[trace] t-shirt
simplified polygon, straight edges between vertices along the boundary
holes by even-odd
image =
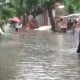
[[[16,24],[16,28],[22,28],[22,24]]]

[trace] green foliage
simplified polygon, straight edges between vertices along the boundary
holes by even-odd
[[[75,13],[74,12],[74,6],[73,5],[69,5],[68,9],[68,13],[71,14]]]
[[[7,4],[3,6],[0,5],[0,18],[6,19],[15,15],[19,15],[17,14],[21,15],[25,12],[28,12],[40,5],[49,6],[55,2],[55,1],[59,1],[63,4],[64,4],[66,9],[68,12],[69,13],[73,13],[77,11],[80,11],[80,1],[78,0],[11,0],[10,3]]]
[[[2,7],[0,13],[1,16],[0,17],[3,19],[7,19],[14,16],[15,14],[16,16],[16,12],[13,8],[9,8],[7,5],[6,7]]]
[[[52,3],[56,0],[40,0],[42,4],[46,6],[50,6],[52,4],[54,4]]]
[[[61,0],[62,2],[65,6],[65,7],[69,14],[71,13],[78,12],[80,11],[80,1],[78,0]]]

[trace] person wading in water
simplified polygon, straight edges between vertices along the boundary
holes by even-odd
[[[79,43],[77,51],[77,54],[78,52],[80,56],[80,29],[79,31]]]

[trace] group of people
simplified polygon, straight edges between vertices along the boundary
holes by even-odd
[[[28,19],[28,20],[24,26],[23,27],[24,30],[29,30],[33,29],[38,28],[38,24],[37,20],[30,16]]]
[[[80,53],[80,21],[79,20],[77,21],[76,19],[70,20],[72,19],[66,20],[63,19],[63,18],[59,18],[61,19],[58,19],[57,24],[56,28],[57,26],[58,28],[57,27],[58,31],[63,32],[70,31],[74,36],[76,28],[78,28],[79,34],[79,43],[77,51],[77,53]]]
[[[60,32],[64,32],[69,31],[71,30],[73,35],[75,32],[75,28],[79,26],[80,26],[80,25],[77,24],[80,24],[79,22],[76,22],[78,21],[74,19],[74,20],[69,19],[71,20],[69,20],[61,18],[57,20],[56,23],[57,30]]]

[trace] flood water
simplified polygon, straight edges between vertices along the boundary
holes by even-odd
[[[75,34],[74,36],[70,34],[55,33],[44,31],[29,31],[27,32],[13,33],[12,35],[8,35],[2,36],[2,38],[0,40],[0,80],[80,80],[80,60],[76,52],[76,51],[78,44],[78,34]]]

